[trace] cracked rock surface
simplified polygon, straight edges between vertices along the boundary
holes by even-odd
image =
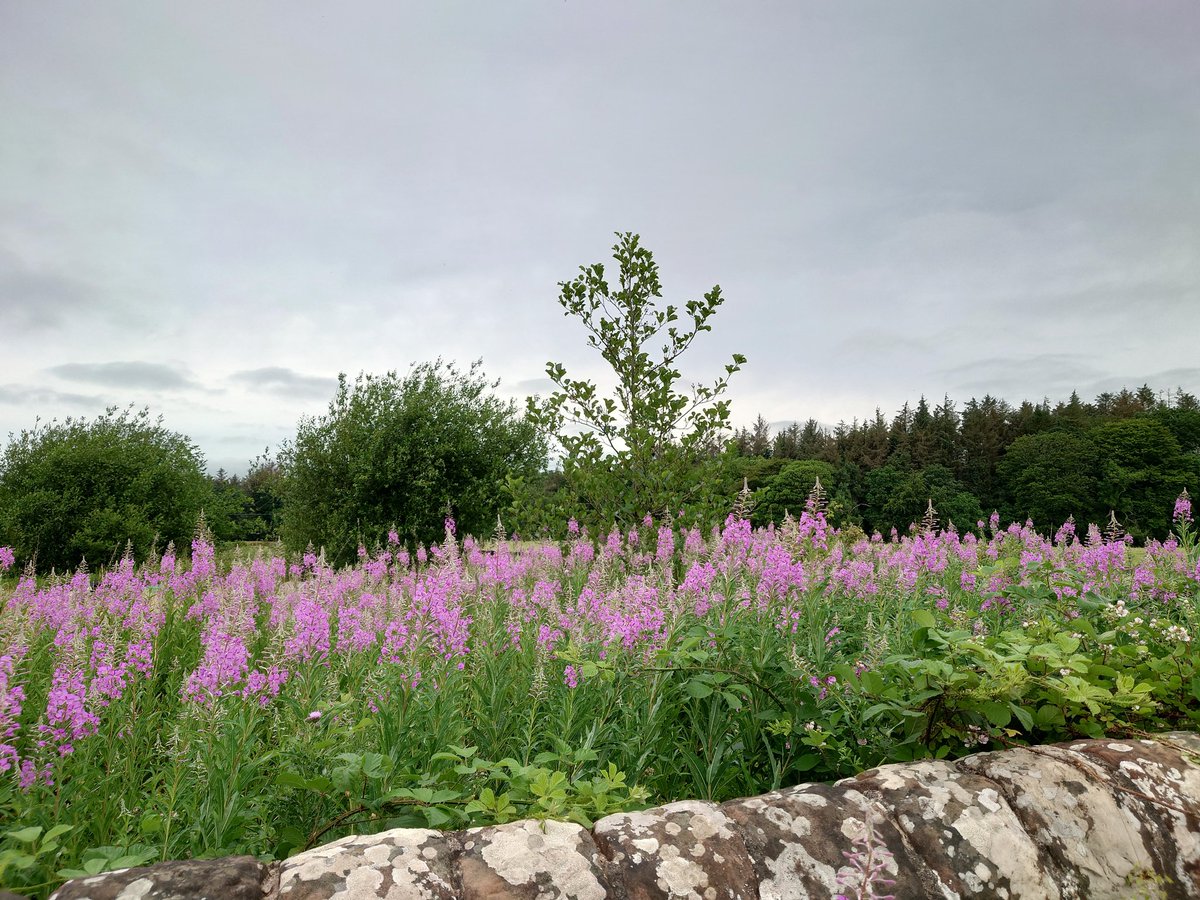
[[[1134,896],[1180,898],[1200,896],[1200,735],[1170,732],[1153,740],[1093,740],[978,754],[954,762],[928,761],[884,766],[831,785],[811,784],[721,804],[689,800],[604,818],[590,831],[572,823],[526,821],[449,833],[411,828],[347,837],[271,865],[249,857],[166,863],[69,882],[52,895],[53,900],[182,900],[201,898],[240,900],[508,900],[592,900],[829,898],[841,891],[851,894],[860,882],[845,854],[861,850],[869,822],[883,876],[895,882],[885,890],[901,900],[924,898],[1012,898],[1016,900],[1095,900]]]

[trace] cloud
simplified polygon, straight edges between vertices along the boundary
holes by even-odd
[[[1174,368],[1145,375],[1121,377],[1117,376],[1101,378],[1087,385],[1086,390],[1080,389],[1085,399],[1107,392],[1114,393],[1126,388],[1134,391],[1144,383],[1161,393],[1173,392],[1179,388],[1193,393],[1200,384],[1200,368]]]
[[[189,389],[200,388],[199,384],[189,376],[168,365],[135,361],[119,361],[104,363],[67,363],[52,367],[45,371],[65,380],[99,384],[118,388]]]
[[[336,388],[337,380],[333,378],[305,375],[285,367],[271,366],[248,370],[241,370],[229,376],[229,380],[249,388],[283,396],[314,398],[331,396]]]
[[[33,268],[12,252],[0,247],[0,314],[8,332],[34,328],[49,329],[65,324],[71,315],[85,308],[92,295],[87,286],[70,277]]]
[[[763,4],[750,18],[716,6],[533,4],[478,9],[436,4],[420,17],[382,0],[367,0],[354,15],[278,14],[267,5],[81,7],[68,13],[9,3],[0,37],[4,80],[38,90],[0,92],[6,139],[0,150],[0,332],[6,336],[3,380],[26,380],[83,394],[153,392],[146,398],[213,448],[244,419],[248,451],[272,440],[270,419],[320,411],[337,386],[319,373],[386,371],[413,358],[484,359],[506,397],[550,393],[544,359],[612,390],[611,373],[586,346],[577,321],[557,307],[555,283],[608,256],[614,230],[638,230],[661,266],[666,299],[677,304],[721,282],[728,300],[708,334],[681,361],[686,381],[708,379],[736,349],[751,359],[731,385],[735,421],[842,420],[926,398],[1089,396],[1111,382],[1198,391],[1193,318],[1200,305],[1200,156],[1199,4],[1168,0],[1172,12],[1149,16],[1122,0],[1093,0],[1083,18],[1063,4],[1021,4],[1003,18],[973,4],[896,4],[866,13],[846,4]],[[55,415],[53,390],[3,387],[0,432],[36,404]],[[79,363],[154,354],[159,368],[84,367]]]
[[[60,405],[80,407],[98,407],[103,400],[99,396],[57,391],[37,386],[9,383],[0,386],[0,403],[12,405]]]

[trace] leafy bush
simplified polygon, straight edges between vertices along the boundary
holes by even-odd
[[[1200,494],[1200,456],[1185,454],[1177,440],[1166,426],[1151,418],[1135,418],[1104,423],[1091,430],[1089,435],[1100,450],[1103,475],[1099,490],[1101,502],[1115,513],[1136,538],[1165,537],[1168,528],[1155,524],[1162,521],[1162,510],[1170,508],[1172,498],[1185,488]]]
[[[535,475],[546,463],[545,443],[518,413],[514,403],[504,403],[489,392],[497,386],[486,379],[476,362],[466,373],[440,361],[415,366],[404,378],[391,371],[383,376],[360,375],[351,386],[343,375],[327,415],[301,420],[294,442],[283,450],[279,459],[286,474],[281,535],[288,549],[302,550],[309,544],[324,547],[330,561],[343,565],[354,560],[359,546],[384,545],[391,529],[408,545],[433,542],[442,535],[444,519],[451,516],[466,533],[490,534],[504,498],[503,487],[507,475]]]
[[[85,557],[93,565],[106,565],[120,558],[128,541],[139,559],[146,555],[157,540],[160,549],[170,541],[183,544],[190,538],[203,507],[211,496],[203,471],[203,456],[187,437],[168,430],[145,410],[110,410],[93,420],[75,419],[36,425],[11,441],[0,459],[0,542],[9,544],[23,561],[35,560],[39,571],[74,569]]]
[[[998,465],[998,473],[1011,500],[1008,509],[1011,515],[1031,518],[1039,522],[1062,522],[1073,515],[1083,521],[1097,520],[1109,512],[1095,501],[1101,467],[1099,449],[1086,435],[1067,431],[1054,431],[1019,437],[1009,447]]]
[[[758,524],[781,523],[787,514],[798,515],[802,512],[818,479],[822,481],[822,488],[827,494],[834,484],[834,467],[827,462],[816,460],[794,460],[785,462],[775,476],[768,479],[765,487],[761,490],[755,510],[754,521]]]
[[[944,523],[954,522],[959,528],[969,528],[983,516],[979,502],[945,467],[935,464],[912,472],[890,463],[869,473],[867,480],[868,509],[865,518],[870,528],[882,531],[902,528],[923,518],[931,502],[939,522]]]

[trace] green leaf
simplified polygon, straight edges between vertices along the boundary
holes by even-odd
[[[712,694],[713,690],[711,686],[698,678],[692,678],[686,685],[685,690],[692,698],[701,699],[706,698]]]
[[[1055,705],[1047,703],[1039,707],[1036,713],[1036,720],[1039,727],[1046,728],[1057,726],[1062,726],[1066,724],[1066,720],[1062,709]]]
[[[926,609],[917,609],[912,611],[912,618],[916,625],[922,628],[931,629],[937,627],[937,620],[933,613]]]
[[[142,835],[147,836],[152,836],[161,833],[163,826],[163,820],[161,815],[154,813],[146,813],[141,818],[139,825],[139,830]]]
[[[891,703],[877,703],[868,708],[861,716],[861,721],[866,722],[886,712],[890,712],[896,709],[895,705]]]
[[[21,870],[30,869],[37,861],[36,855],[15,851],[7,851],[2,858],[6,864],[11,865]]]
[[[993,726],[1000,727],[1006,727],[1011,720],[1013,714],[1009,704],[996,701],[988,701],[981,704],[979,708]]]
[[[307,838],[300,828],[293,825],[283,827],[279,834],[281,847],[287,850],[302,847],[306,842]]]
[[[809,753],[798,757],[793,766],[798,772],[805,772],[810,771],[818,766],[821,761],[821,755],[814,753]]]
[[[29,826],[19,829],[5,832],[5,835],[14,839],[22,843],[30,844],[38,840],[44,830],[39,826]]]
[[[1034,718],[1032,714],[1023,707],[1015,703],[1010,703],[1009,708],[1016,717],[1026,731],[1032,730],[1034,726]]]
[[[44,842],[49,842],[73,830],[75,826],[61,823],[53,826],[46,834],[44,838]]]

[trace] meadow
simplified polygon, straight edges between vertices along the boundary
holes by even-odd
[[[65,878],[163,859],[241,854],[277,859],[343,835],[400,826],[447,828],[543,816],[589,823],[602,815],[683,798],[722,800],[852,774],[882,763],[1088,736],[1196,728],[1200,714],[1200,562],[1187,494],[1176,503],[1172,537],[1136,548],[1120,529],[1064,525],[1051,536],[994,517],[962,532],[926,521],[889,537],[832,529],[817,502],[777,527],[756,530],[736,515],[707,533],[646,519],[639,527],[594,538],[574,527],[565,543],[516,544],[459,539],[450,520],[442,543],[408,553],[395,536],[338,570],[313,551],[293,560],[263,554],[218,565],[212,541],[201,532],[185,557],[169,550],[138,565],[129,557],[110,570],[44,579],[8,572],[0,606],[0,885],[41,896]],[[0,567],[12,566],[12,552],[0,548]]]

